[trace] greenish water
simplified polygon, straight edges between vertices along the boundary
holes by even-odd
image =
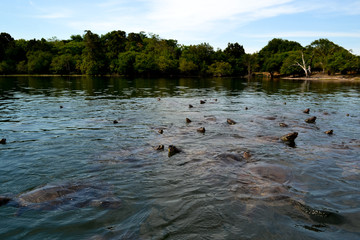
[[[0,144],[0,195],[14,198],[8,204],[0,207],[0,239],[356,239],[360,238],[360,113],[360,82],[309,82],[305,81],[226,79],[151,79],[32,77],[0,77],[0,138],[7,138],[6,144]],[[42,197],[51,186],[75,190],[69,194],[59,194],[58,198],[37,203],[21,202],[29,191],[43,189]],[[294,131],[298,132],[295,148],[278,141],[280,136]],[[174,145],[182,151],[170,158],[167,153],[168,145]],[[316,124],[309,124],[304,121],[311,116],[317,116]],[[165,145],[165,151],[153,150],[157,145]],[[237,121],[235,125],[226,124],[228,118]],[[243,158],[244,151],[251,153],[251,158]],[[196,132],[199,127],[205,127],[205,133]],[[310,108],[310,114],[302,113],[305,108]],[[335,131],[333,135],[324,134],[331,129]],[[280,127],[278,123],[286,123],[288,127]],[[186,123],[185,118],[191,119],[192,123]],[[206,104],[200,104],[200,100],[206,100]]]

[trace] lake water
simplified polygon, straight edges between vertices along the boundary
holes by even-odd
[[[6,144],[0,144],[0,195],[10,197],[14,200],[0,207],[0,239],[360,239],[360,82],[350,82],[226,79],[156,79],[29,77],[0,77],[0,138],[6,138]],[[280,136],[298,131],[294,147],[279,141]],[[70,194],[58,191],[56,199],[47,196],[54,185],[56,189],[71,189]],[[167,147],[175,145],[181,152],[169,157]],[[41,193],[24,202],[24,198],[32,189]],[[311,116],[317,116],[315,124],[304,121]],[[164,145],[165,151],[153,149],[159,145]],[[234,126],[227,123],[227,118],[235,120]],[[205,133],[197,132],[199,127],[205,127]],[[326,130],[334,130],[332,135],[325,134]],[[310,108],[310,114],[302,113],[306,108]],[[286,123],[289,127],[280,127],[278,123]],[[193,121],[187,124],[186,117]],[[200,104],[200,100],[206,100],[205,104]]]

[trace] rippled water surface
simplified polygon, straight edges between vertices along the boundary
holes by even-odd
[[[13,199],[0,208],[0,239],[360,239],[360,82],[315,82],[305,81],[226,79],[161,79],[0,77],[0,138],[6,138],[6,144],[0,144],[0,195]],[[278,139],[290,132],[299,132],[294,146],[289,146]],[[181,152],[168,157],[168,145],[175,145]],[[317,116],[316,123],[305,123],[306,118]],[[233,119],[237,124],[229,125],[226,119]],[[164,145],[165,150],[154,150],[158,145]],[[205,127],[205,133],[197,132],[200,127]],[[310,108],[310,114],[302,113],[306,108]],[[278,123],[286,123],[289,127],[280,127]],[[325,134],[326,130],[333,130],[333,135]],[[200,104],[200,100],[206,100],[205,104]]]

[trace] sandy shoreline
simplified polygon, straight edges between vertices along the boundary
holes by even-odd
[[[356,75],[357,76],[345,75],[330,75],[330,76],[326,74],[322,75],[323,74],[315,74],[317,75],[313,75],[307,78],[305,77],[281,77],[281,79],[290,80],[300,80],[319,81],[359,81],[360,83],[360,76]]]

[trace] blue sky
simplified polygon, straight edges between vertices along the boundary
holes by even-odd
[[[148,34],[156,34],[165,39],[177,39],[179,44],[188,45],[192,44],[209,43],[215,49],[219,48],[224,49],[229,42],[242,44],[248,54],[262,49],[272,38],[281,38],[296,41],[305,46],[320,38],[327,38],[360,56],[360,1],[348,0],[210,0],[203,1],[199,0],[71,0],[0,0],[0,31],[8,33],[16,39],[51,38],[55,36],[59,39],[69,39],[72,34],[84,34],[84,30],[89,30],[100,35],[115,30],[122,30],[128,33],[143,31]]]

